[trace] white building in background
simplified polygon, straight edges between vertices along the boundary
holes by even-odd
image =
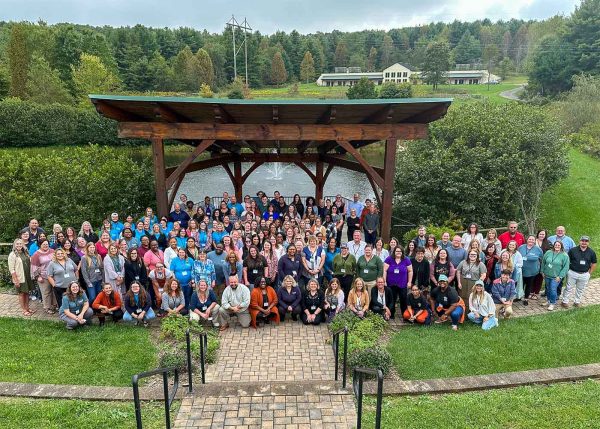
[[[408,67],[400,63],[397,63],[380,72],[361,72],[360,68],[352,67],[349,68],[339,67],[335,69],[335,73],[324,73],[320,75],[316,82],[320,86],[352,86],[364,77],[372,81],[378,86],[385,82],[404,83],[415,81],[420,81],[420,72],[410,70]],[[454,70],[446,72],[447,80],[447,84],[485,84],[490,83],[495,84],[500,82],[500,77],[490,73],[486,70]]]

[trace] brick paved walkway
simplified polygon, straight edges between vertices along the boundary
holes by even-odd
[[[349,390],[342,390],[334,380],[333,362],[334,358],[331,346],[326,343],[328,332],[326,326],[312,327],[289,321],[276,326],[270,325],[256,329],[243,329],[237,326],[222,334],[221,346],[216,364],[210,366],[207,372],[207,385],[197,387],[195,393],[183,399],[174,428],[284,428],[288,429],[315,428],[351,428],[355,426],[356,417],[353,396]]]

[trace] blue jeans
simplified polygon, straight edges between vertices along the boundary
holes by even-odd
[[[184,295],[185,301],[185,308],[189,310],[189,307],[191,302],[191,298],[193,293],[193,288],[189,285],[181,284],[181,288]]]
[[[145,315],[143,321],[148,321],[155,318],[156,316],[152,308],[149,308],[149,309]],[[130,322],[130,323],[135,321],[137,320],[133,318],[130,313],[126,312],[125,312],[123,316],[123,321],[126,322]]]
[[[498,324],[497,320],[495,316],[489,316],[488,320],[484,322],[482,317],[481,316],[475,317],[475,315],[473,312],[469,312],[467,316],[473,323],[482,325],[482,329],[486,331],[491,329],[494,327],[498,326]]]
[[[86,293],[91,307],[91,305],[101,290],[102,283],[103,282],[99,281],[97,282],[93,282],[91,287],[88,287]]]
[[[458,325],[461,318],[463,314],[463,308],[459,306],[458,306],[451,312],[450,316],[452,323],[452,325]],[[441,310],[443,311],[438,311],[438,315],[440,316],[444,314],[446,310]]]
[[[548,300],[549,304],[555,305],[557,301],[557,290],[560,283],[559,281],[556,281],[556,278],[550,278],[546,277],[545,280],[546,289],[546,293]]]

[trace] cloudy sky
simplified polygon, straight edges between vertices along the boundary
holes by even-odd
[[[280,30],[289,31],[296,29],[302,33],[321,31],[326,32],[335,29],[350,31],[365,29],[385,29],[416,25],[437,21],[450,21],[457,20],[470,21],[487,17],[493,20],[517,18],[528,19],[542,19],[558,14],[569,15],[580,1],[576,0],[383,0],[376,1],[354,0],[335,1],[327,0],[116,0],[0,0],[0,20],[22,20],[35,21],[41,19],[49,23],[68,22],[95,25],[109,25],[116,26],[142,24],[155,27],[170,27],[187,26],[217,32],[221,31],[233,13],[238,18],[246,17],[252,28],[266,34]]]

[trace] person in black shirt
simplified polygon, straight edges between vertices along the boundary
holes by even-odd
[[[323,320],[324,293],[319,288],[318,281],[311,277],[307,284],[306,290],[303,294],[302,299],[302,310],[301,319],[304,325],[309,325],[307,324],[319,325]]]
[[[385,320],[389,320],[391,317],[391,312],[390,308],[394,302],[392,290],[389,287],[385,286],[385,280],[381,277],[376,278],[376,287],[371,289],[369,309],[374,312],[381,315]]]
[[[430,312],[429,305],[425,297],[422,293],[419,287],[415,284],[413,284],[410,293],[407,298],[407,309],[403,315],[404,319],[411,323],[429,324],[430,320]]]
[[[570,263],[567,278],[567,285],[563,294],[562,307],[568,307],[571,293],[575,287],[575,292],[574,305],[578,308],[581,304],[585,288],[592,274],[596,267],[597,259],[595,252],[589,246],[589,236],[583,235],[580,239],[579,246],[571,248],[568,253]]]
[[[416,254],[414,258],[411,258],[411,261],[413,273],[413,284],[419,286],[419,289],[427,296],[429,290],[430,274],[430,265],[428,261],[424,258],[425,253],[425,249],[419,246],[416,250]]]
[[[444,323],[450,318],[452,322],[452,330],[458,330],[458,323],[461,323],[464,318],[464,304],[455,289],[448,287],[448,277],[445,275],[440,275],[438,279],[438,287],[434,288],[431,293],[429,298],[431,307],[434,313],[437,317],[436,323]]]

